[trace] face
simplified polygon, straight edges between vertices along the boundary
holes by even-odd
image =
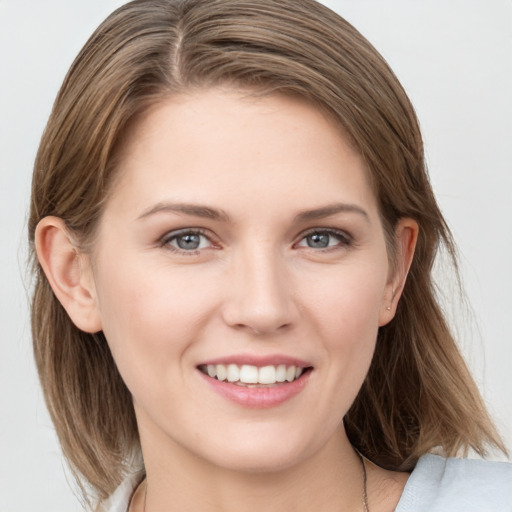
[[[105,207],[91,261],[96,305],[102,327],[120,371],[132,395],[144,448],[195,456],[224,468],[260,470],[288,467],[318,453],[332,442],[368,371],[379,326],[389,321],[393,284],[379,212],[361,158],[348,144],[339,128],[312,107],[299,100],[278,95],[257,99],[235,90],[209,90],[172,98],[154,108],[131,130],[122,154],[119,180]]]

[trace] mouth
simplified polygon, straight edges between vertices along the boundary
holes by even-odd
[[[304,367],[293,365],[284,365],[286,364],[274,365],[258,366],[246,364],[241,365],[235,364],[205,364],[197,367],[204,374],[217,381],[230,383],[239,386],[251,388],[260,388],[280,386],[289,383],[295,382],[304,375],[312,370],[312,367]]]

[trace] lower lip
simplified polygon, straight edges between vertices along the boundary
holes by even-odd
[[[220,395],[237,404],[249,408],[269,408],[277,406],[284,403],[302,391],[307,383],[312,370],[307,371],[294,381],[292,382],[281,383],[274,386],[262,387],[247,387],[238,385],[224,381],[220,381],[205,374],[199,370],[197,370],[201,376],[210,387],[213,390]]]

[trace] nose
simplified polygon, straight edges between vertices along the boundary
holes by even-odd
[[[273,334],[288,329],[298,321],[299,311],[294,296],[293,285],[289,270],[283,258],[271,250],[248,250],[236,257],[230,270],[228,289],[228,298],[224,304],[223,313],[224,320],[229,326],[247,331],[258,336]]]

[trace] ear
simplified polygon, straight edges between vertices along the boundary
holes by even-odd
[[[401,218],[396,227],[394,240],[396,256],[395,262],[386,287],[379,317],[379,326],[385,325],[391,321],[395,315],[398,302],[402,293],[413,258],[417,240],[419,229],[417,222],[409,218]]]
[[[40,221],[35,232],[35,246],[38,259],[53,291],[75,325],[80,329],[86,332],[92,333],[100,331],[102,327],[95,291],[93,278],[88,257],[79,251],[72,237],[63,220],[57,217],[47,216]]]

